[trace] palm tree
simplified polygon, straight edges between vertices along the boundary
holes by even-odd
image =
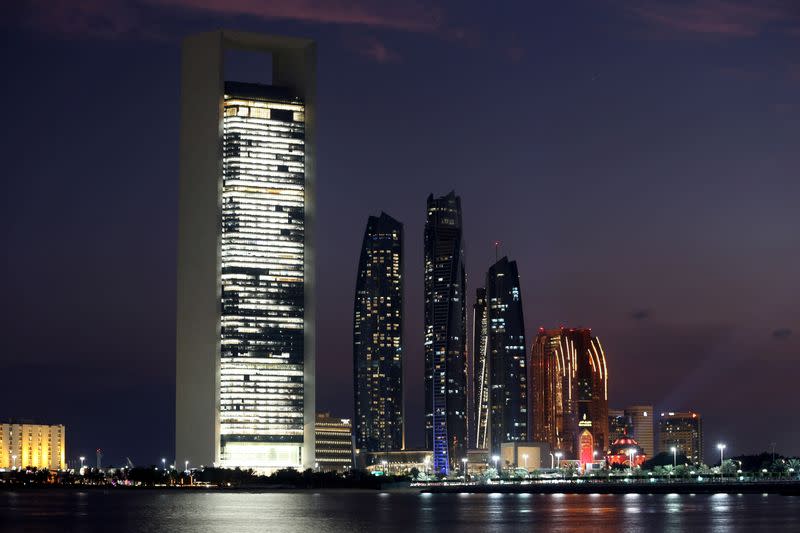
[[[790,476],[794,475],[800,477],[800,459],[796,458],[792,458],[787,461],[787,465]]]

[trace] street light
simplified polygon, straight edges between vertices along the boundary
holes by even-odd
[[[672,445],[671,450],[673,454],[673,467],[676,468],[677,454],[677,447]]]
[[[189,461],[190,460],[185,460],[185,471],[188,471]]]
[[[424,467],[426,475],[427,475],[428,471],[428,467],[430,462],[430,458],[429,456],[425,456],[424,461]]]
[[[720,468],[722,468],[722,464],[724,459],[724,451],[726,447],[726,445],[722,443],[718,443],[720,444],[717,444],[717,447],[720,451]]]
[[[162,458],[162,467],[165,471],[166,469],[166,458]]]
[[[466,482],[467,474],[467,468],[468,458],[465,457],[461,459],[461,460],[464,466],[464,479]]]
[[[491,457],[493,461],[495,466],[495,470],[498,472],[498,476],[499,474],[498,466],[499,456],[495,455]]]
[[[16,469],[16,463],[17,455],[12,455],[13,464],[13,468]]]
[[[634,459],[636,454],[636,450],[634,448],[630,448],[628,451],[629,459],[629,464],[631,471],[634,467]]]
[[[558,461],[559,465],[560,468],[560,460],[563,455],[563,453],[561,452],[555,452],[555,457]]]
[[[522,455],[524,462],[524,466],[527,472],[528,468],[528,454],[524,454]]]
[[[384,475],[388,475],[388,470],[387,465],[388,467],[388,461],[386,460],[382,460],[381,463],[383,470]]]
[[[555,464],[554,454],[551,452],[549,452],[551,459],[551,470],[555,468],[554,464]]]
[[[79,458],[81,463],[81,471],[84,467],[85,456],[80,456]]]

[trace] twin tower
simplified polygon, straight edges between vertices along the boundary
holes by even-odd
[[[516,263],[503,258],[490,268],[486,278],[486,287],[478,289],[474,313],[474,345],[471,364],[468,360],[469,347],[465,266],[460,198],[452,193],[440,198],[428,197],[424,242],[424,270],[425,428],[426,448],[433,451],[433,467],[436,472],[447,473],[457,468],[469,449],[489,447],[496,452],[502,442],[528,440],[526,348],[520,286]],[[354,312],[355,445],[357,449],[372,452],[398,450],[404,447],[402,326],[403,292],[402,252],[403,248],[403,225],[386,214],[369,218],[364,236],[357,278]],[[473,366],[474,385],[469,387],[468,364]]]

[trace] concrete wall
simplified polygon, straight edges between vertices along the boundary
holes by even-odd
[[[314,465],[315,381],[315,284],[313,242],[315,184],[316,48],[312,41],[301,39],[220,30],[191,36],[185,39],[182,52],[180,150],[176,365],[176,465],[190,460],[190,466],[218,463],[220,456],[219,408],[221,273],[220,242],[221,229],[220,208],[222,165],[222,126],[224,79],[224,50],[239,49],[272,54],[272,84],[292,88],[305,102],[305,264],[304,447],[303,451],[304,465],[310,468]]]

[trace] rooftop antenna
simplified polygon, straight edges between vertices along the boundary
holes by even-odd
[[[499,240],[494,242],[495,254],[495,262],[499,261],[498,260],[498,252],[500,245],[501,247],[501,243]]]

